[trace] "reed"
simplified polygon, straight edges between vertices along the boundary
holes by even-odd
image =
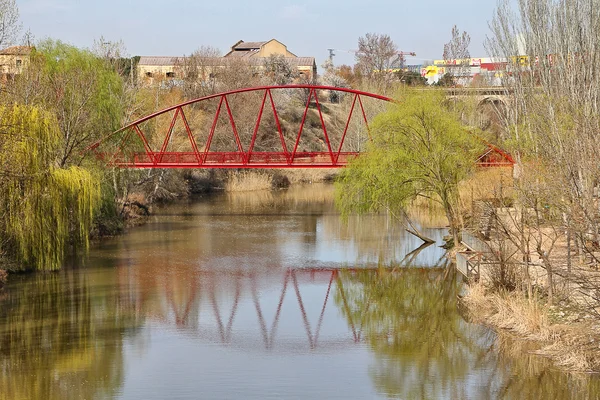
[[[248,191],[267,190],[272,188],[272,177],[264,172],[252,171],[231,171],[225,185],[225,190],[228,192],[241,192]]]
[[[551,359],[555,364],[563,367],[568,370],[581,372],[598,371],[600,367],[600,358],[597,353],[597,346],[598,334],[588,322],[582,321],[568,321],[569,317],[568,309],[551,308],[535,295],[531,298],[520,292],[491,291],[481,283],[470,285],[468,293],[462,299],[474,320],[490,325],[501,334],[509,334],[536,347],[535,353]],[[557,318],[556,315],[565,315]]]

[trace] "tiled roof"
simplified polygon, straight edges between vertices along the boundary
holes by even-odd
[[[297,67],[302,66],[308,66],[312,67],[312,66],[317,64],[315,64],[315,58],[313,57],[286,57],[286,60],[291,64],[289,65]]]
[[[180,57],[162,56],[141,56],[138,65],[163,66],[168,66],[175,65],[182,62],[182,60]]]
[[[255,42],[243,42],[243,41],[238,44],[237,44],[232,48],[235,50],[245,50],[258,49],[262,47],[263,45],[267,43],[267,41]]]
[[[229,53],[224,56],[230,58],[228,57],[243,58],[250,57],[258,53],[258,51],[244,50],[246,51],[232,51]]]
[[[34,48],[35,47],[29,46],[12,46],[0,51],[0,55],[29,55]]]
[[[174,66],[178,64],[183,64],[185,60],[183,57],[157,56],[141,56],[138,65],[153,66]],[[286,61],[293,67],[313,67],[315,64],[315,57],[285,57]],[[232,61],[229,57],[208,57],[202,59],[204,65],[217,66],[225,66]],[[252,65],[257,66],[263,65],[267,58],[261,57],[244,58],[243,59]]]
[[[315,64],[315,57],[285,57],[285,60],[293,67],[310,67],[312,68]],[[268,57],[253,57],[246,60],[255,66],[260,66],[264,64]]]

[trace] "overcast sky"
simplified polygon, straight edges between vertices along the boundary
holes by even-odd
[[[30,29],[36,40],[51,37],[82,47],[91,47],[94,40],[102,36],[108,41],[124,41],[128,55],[177,55],[189,54],[202,45],[217,47],[224,53],[237,41],[262,41],[274,38],[286,44],[289,50],[299,56],[315,56],[319,67],[328,55],[328,48],[345,50],[357,49],[357,38],[369,32],[389,34],[401,51],[415,51],[418,58],[407,58],[408,63],[417,64],[442,57],[443,44],[449,40],[452,26],[456,23],[461,31],[466,30],[471,36],[471,57],[482,57],[486,55],[483,44],[489,32],[488,22],[492,17],[496,4],[495,0],[360,0],[263,0],[259,1],[145,0],[17,0],[24,29]],[[354,58],[351,53],[338,51],[334,64],[354,64]]]

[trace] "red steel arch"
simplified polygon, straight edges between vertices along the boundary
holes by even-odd
[[[318,85],[287,85],[283,86],[263,86],[239,89],[207,96],[181,103],[141,118],[114,132],[88,148],[100,158],[115,166],[130,168],[336,168],[343,167],[352,159],[359,155],[359,151],[342,151],[346,140],[353,115],[357,113],[369,133],[369,127],[363,98],[370,98],[386,102],[394,102],[391,98],[376,94],[352,89]],[[282,127],[281,120],[273,96],[275,90],[303,89],[307,97],[302,118],[292,146],[288,146]],[[331,139],[317,91],[326,91],[352,94],[350,110],[338,143],[334,145]],[[264,91],[257,113],[250,140],[244,146],[230,104],[231,97],[243,93]],[[197,139],[201,136],[190,128],[184,107],[216,99],[217,104],[209,131],[206,135],[206,142],[200,147]],[[317,151],[300,150],[300,145],[307,119],[308,112],[313,105],[316,110],[322,132],[322,146],[327,150]],[[279,148],[266,151],[256,151],[255,147],[261,122],[268,102],[273,114]],[[170,113],[174,113],[159,150],[153,149],[144,131],[142,124]],[[512,166],[515,162],[509,154],[486,142],[488,149],[476,162],[481,167]],[[212,151],[217,123],[223,113],[227,122],[233,151]],[[184,133],[189,141],[189,151],[167,151],[173,136],[174,128],[178,122],[183,123]],[[138,137],[141,151],[128,151],[126,146],[131,139],[132,134]],[[116,148],[114,152],[100,152],[100,145],[117,138]],[[123,134],[119,141],[119,134]]]
[[[135,168],[328,168],[336,168],[345,166],[349,160],[357,156],[359,151],[342,151],[353,114],[358,112],[368,132],[368,121],[363,101],[364,97],[389,102],[394,100],[385,96],[352,89],[317,85],[286,85],[284,86],[265,86],[239,89],[203,97],[176,105],[149,115],[129,124],[89,147],[99,157],[116,166]],[[279,114],[273,98],[273,90],[302,89],[308,94],[302,117],[293,147],[286,144]],[[352,95],[351,106],[339,144],[333,146],[317,91],[324,91],[348,93]],[[258,110],[250,143],[244,148],[229,101],[232,96],[236,94],[263,91],[262,101]],[[184,107],[214,99],[218,103],[206,141],[201,150],[184,111]],[[271,151],[255,151],[257,135],[268,101],[277,127],[278,140],[282,148]],[[322,131],[322,139],[327,151],[312,151],[300,150],[300,144],[311,105],[315,108],[318,115]],[[141,125],[146,122],[169,113],[174,113],[159,150],[153,149]],[[235,142],[236,151],[212,151],[215,128],[223,113],[228,122],[231,135],[231,140]],[[168,152],[167,148],[172,138],[174,127],[179,120],[183,123],[184,129],[190,144],[190,151]],[[117,145],[117,151],[113,154],[99,152],[100,145],[117,136],[123,134]],[[133,132],[140,140],[144,150],[125,154],[124,149],[131,137]]]

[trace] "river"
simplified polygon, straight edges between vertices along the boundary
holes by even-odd
[[[468,322],[458,309],[457,298],[465,287],[450,267],[439,244],[419,249],[421,242],[385,216],[350,217],[344,222],[334,209],[330,185],[309,185],[271,193],[223,194],[158,208],[147,224],[129,230],[125,235],[93,244],[87,257],[73,260],[59,273],[14,275],[0,296],[0,399],[368,399],[387,398],[459,399],[520,398],[545,399],[598,398],[600,385],[596,377],[567,375],[552,368],[546,361],[505,340],[499,340],[488,328]],[[422,215],[423,231],[440,242],[444,233],[438,217]]]

